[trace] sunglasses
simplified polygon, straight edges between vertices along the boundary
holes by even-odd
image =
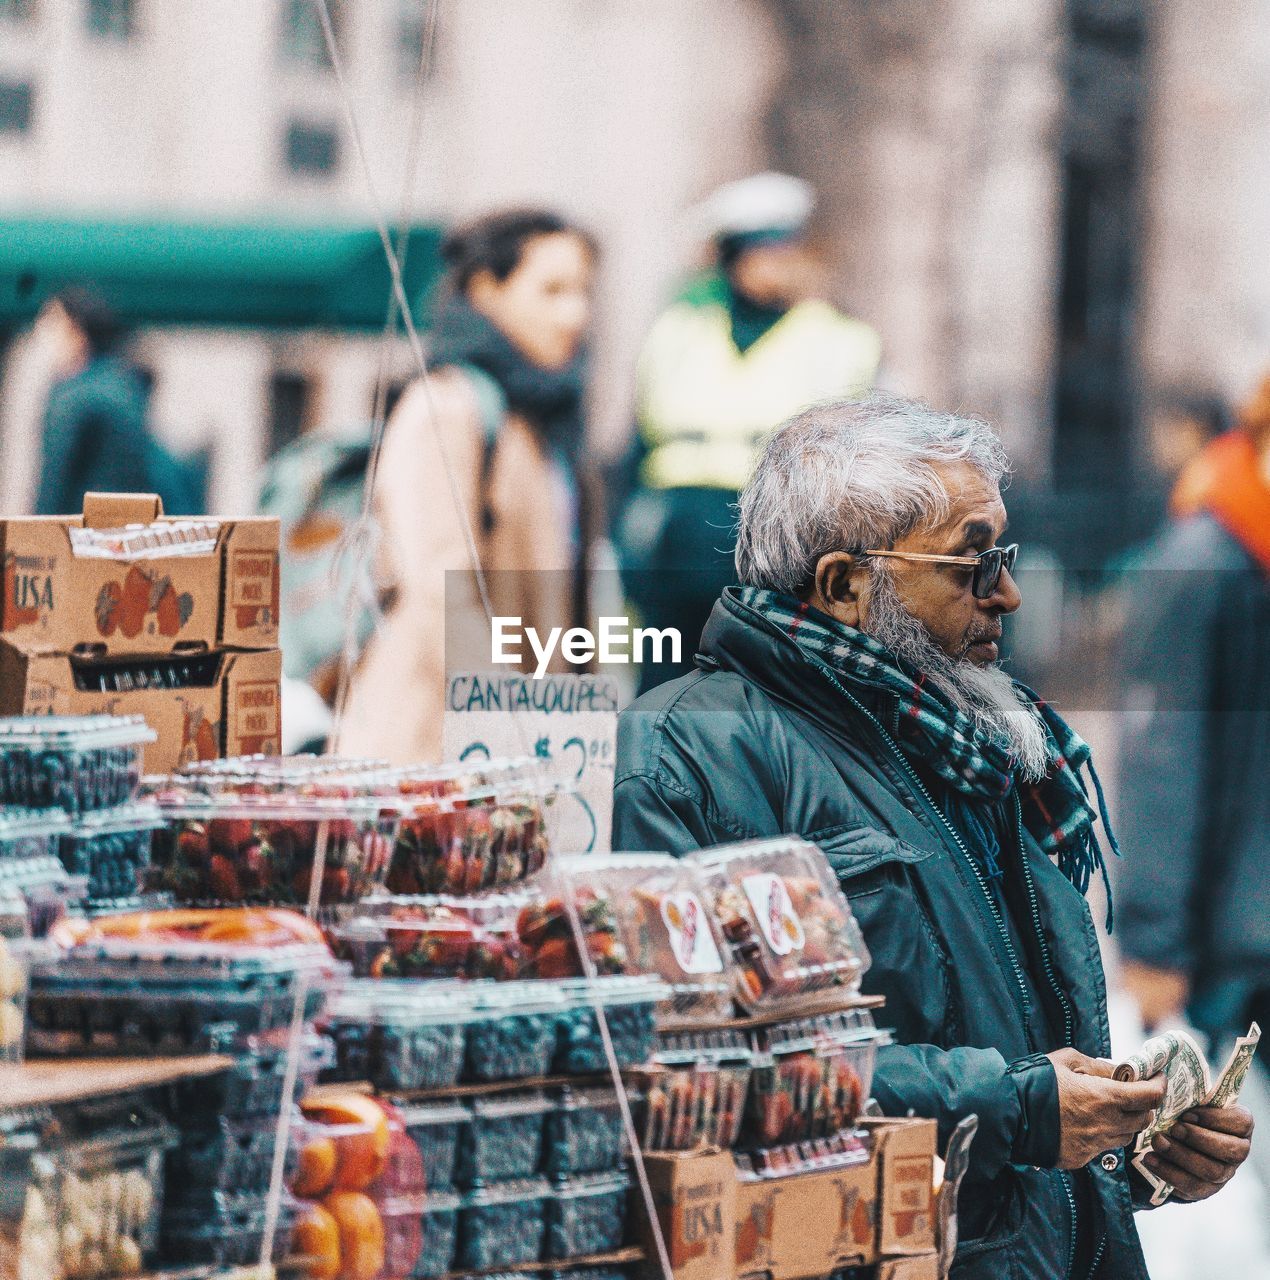
[[[973,556],[954,556],[920,553],[911,553],[876,549],[862,551],[861,555],[903,559],[928,563],[951,564],[973,569],[971,585],[972,596],[980,601],[990,598],[997,589],[1003,572],[1013,573],[1019,550],[1018,543],[1003,547],[993,547]]]

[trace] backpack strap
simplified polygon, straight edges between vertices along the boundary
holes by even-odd
[[[453,366],[468,379],[476,399],[482,438],[482,449],[479,479],[479,491],[481,502],[480,520],[483,535],[488,537],[493,530],[496,520],[490,496],[490,480],[494,456],[508,408],[506,396],[500,384],[485,370],[467,363],[457,363]]]

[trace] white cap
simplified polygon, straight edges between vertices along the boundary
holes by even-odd
[[[798,232],[805,227],[815,207],[815,194],[809,183],[789,175],[769,171],[722,185],[696,208],[701,237],[712,239],[769,231]]]

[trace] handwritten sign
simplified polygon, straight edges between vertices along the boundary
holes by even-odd
[[[449,678],[443,734],[445,760],[532,755],[553,762],[550,774],[575,790],[558,798],[549,811],[549,828],[554,848],[566,852],[606,852],[610,850],[616,731],[619,691],[616,681],[606,676],[562,674],[536,679],[524,675],[472,672],[454,674]]]

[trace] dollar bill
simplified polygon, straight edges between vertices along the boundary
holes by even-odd
[[[1232,1106],[1236,1102],[1253,1062],[1261,1034],[1260,1026],[1254,1021],[1246,1035],[1238,1039],[1223,1071],[1207,1097],[1205,1105],[1216,1107]]]
[[[1151,1151],[1151,1141],[1158,1134],[1168,1132],[1184,1112],[1198,1106],[1226,1107],[1234,1104],[1251,1067],[1260,1037],[1260,1027],[1254,1022],[1246,1036],[1239,1038],[1221,1074],[1214,1084],[1206,1058],[1190,1035],[1180,1029],[1149,1038],[1138,1051],[1116,1067],[1114,1074],[1117,1080],[1129,1082],[1151,1078],[1163,1074],[1165,1078],[1165,1096],[1146,1127],[1135,1139],[1132,1163],[1152,1188],[1152,1205],[1164,1204],[1174,1189],[1145,1165],[1144,1161]]]

